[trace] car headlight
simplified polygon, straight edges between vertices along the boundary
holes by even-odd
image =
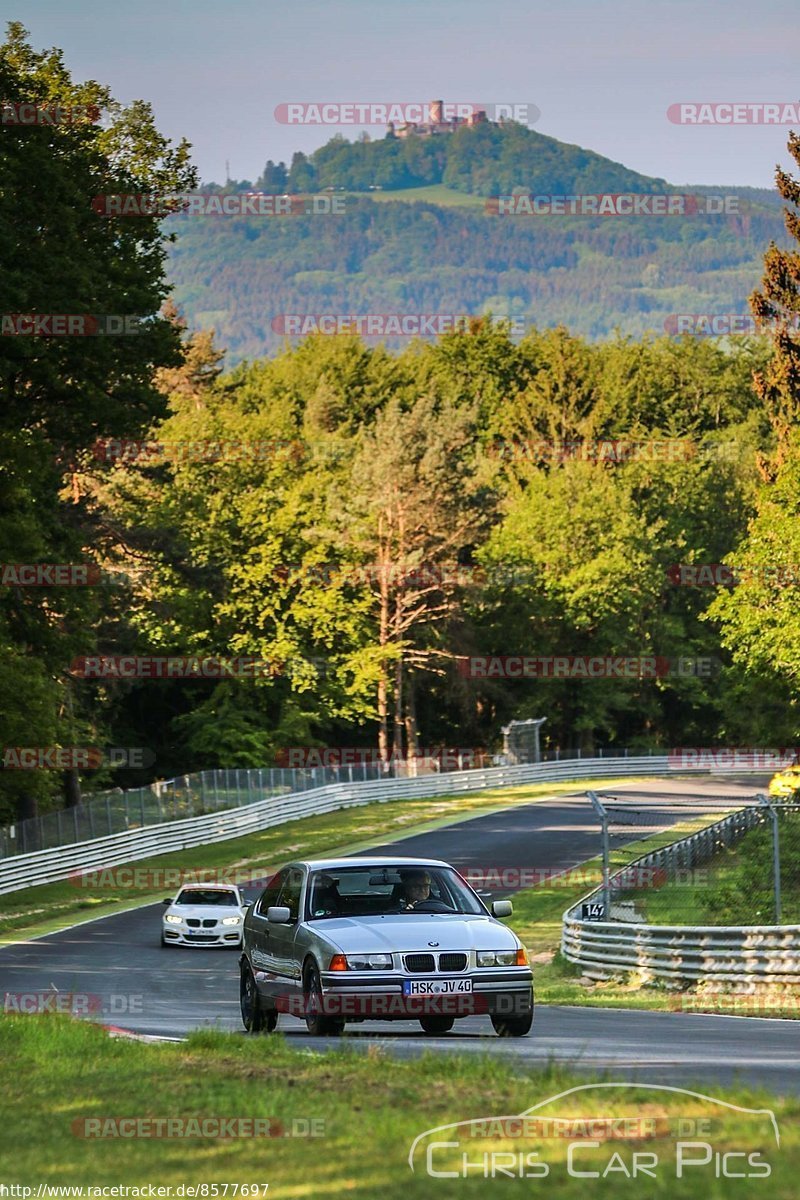
[[[527,953],[522,947],[516,950],[500,951],[478,951],[476,956],[477,966],[482,967],[505,966],[523,966],[528,965]]]
[[[231,925],[239,925],[243,919],[239,916],[223,918],[221,923],[228,926]]]
[[[182,919],[180,916],[171,914],[166,914],[164,919],[167,923],[174,924],[182,924]]]
[[[393,963],[391,954],[378,954],[346,955],[347,969],[356,970],[385,969],[391,969]]]

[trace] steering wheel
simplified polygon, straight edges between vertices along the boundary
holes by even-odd
[[[410,906],[415,912],[434,913],[445,913],[454,911],[451,906],[438,899],[431,897],[420,901]]]

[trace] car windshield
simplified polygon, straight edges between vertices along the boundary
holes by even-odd
[[[182,905],[225,906],[239,906],[239,901],[236,892],[220,890],[193,890],[183,890],[176,899],[175,904]]]
[[[312,872],[309,880],[306,919],[313,921],[345,916],[356,917],[423,913],[485,915],[486,909],[455,870],[449,867],[412,865],[376,866],[365,862],[364,866],[337,868]]]

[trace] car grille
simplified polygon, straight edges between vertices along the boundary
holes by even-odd
[[[462,952],[444,952],[438,955],[424,953],[408,954],[404,956],[405,967],[407,971],[416,973],[437,971],[446,972],[457,972],[462,971],[466,968],[468,959],[466,954]]]
[[[207,942],[212,941],[217,941],[218,939],[217,934],[190,933],[185,935],[187,940]]]
[[[435,958],[433,954],[420,953],[418,954],[409,954],[405,956],[405,965],[407,970],[411,972],[429,972],[435,970]]]
[[[463,971],[467,964],[467,956],[463,953],[443,953],[439,955],[439,970],[443,972],[452,972]]]
[[[189,926],[195,928],[199,928],[201,924],[200,920],[192,918],[187,918],[186,923]]]
[[[218,923],[215,917],[210,919],[204,919],[202,923],[204,928],[209,928],[214,926]]]

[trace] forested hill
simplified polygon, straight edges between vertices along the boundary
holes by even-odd
[[[401,189],[442,184],[457,191],[485,197],[524,188],[539,192],[654,191],[667,187],[666,181],[642,175],[580,146],[569,145],[515,123],[500,125],[485,124],[431,137],[413,136],[403,139],[389,137],[351,142],[338,135],[309,156],[296,153],[288,170],[284,165],[269,162],[256,186],[267,191],[316,192],[329,187],[365,192],[372,188]]]
[[[457,314],[509,316],[522,326],[553,327],[560,324],[593,339],[606,338],[616,329],[633,336],[664,331],[673,315],[747,313],[747,297],[759,278],[763,248],[772,239],[783,245],[786,239],[778,197],[752,189],[710,188],[718,195],[735,196],[738,212],[725,215],[645,216],[497,216],[485,198],[519,189],[542,195],[687,192],[702,195],[708,188],[679,188],[637,173],[596,154],[514,125],[460,130],[453,135],[351,143],[336,137],[308,158],[296,153],[289,168],[269,161],[260,180],[231,182],[224,190],[303,194],[320,192],[345,210],[335,214],[209,218],[181,216],[170,223],[179,236],[171,254],[170,271],[178,302],[193,327],[214,328],[232,363],[273,353],[284,343],[285,315]],[[388,337],[390,347],[407,344]]]

